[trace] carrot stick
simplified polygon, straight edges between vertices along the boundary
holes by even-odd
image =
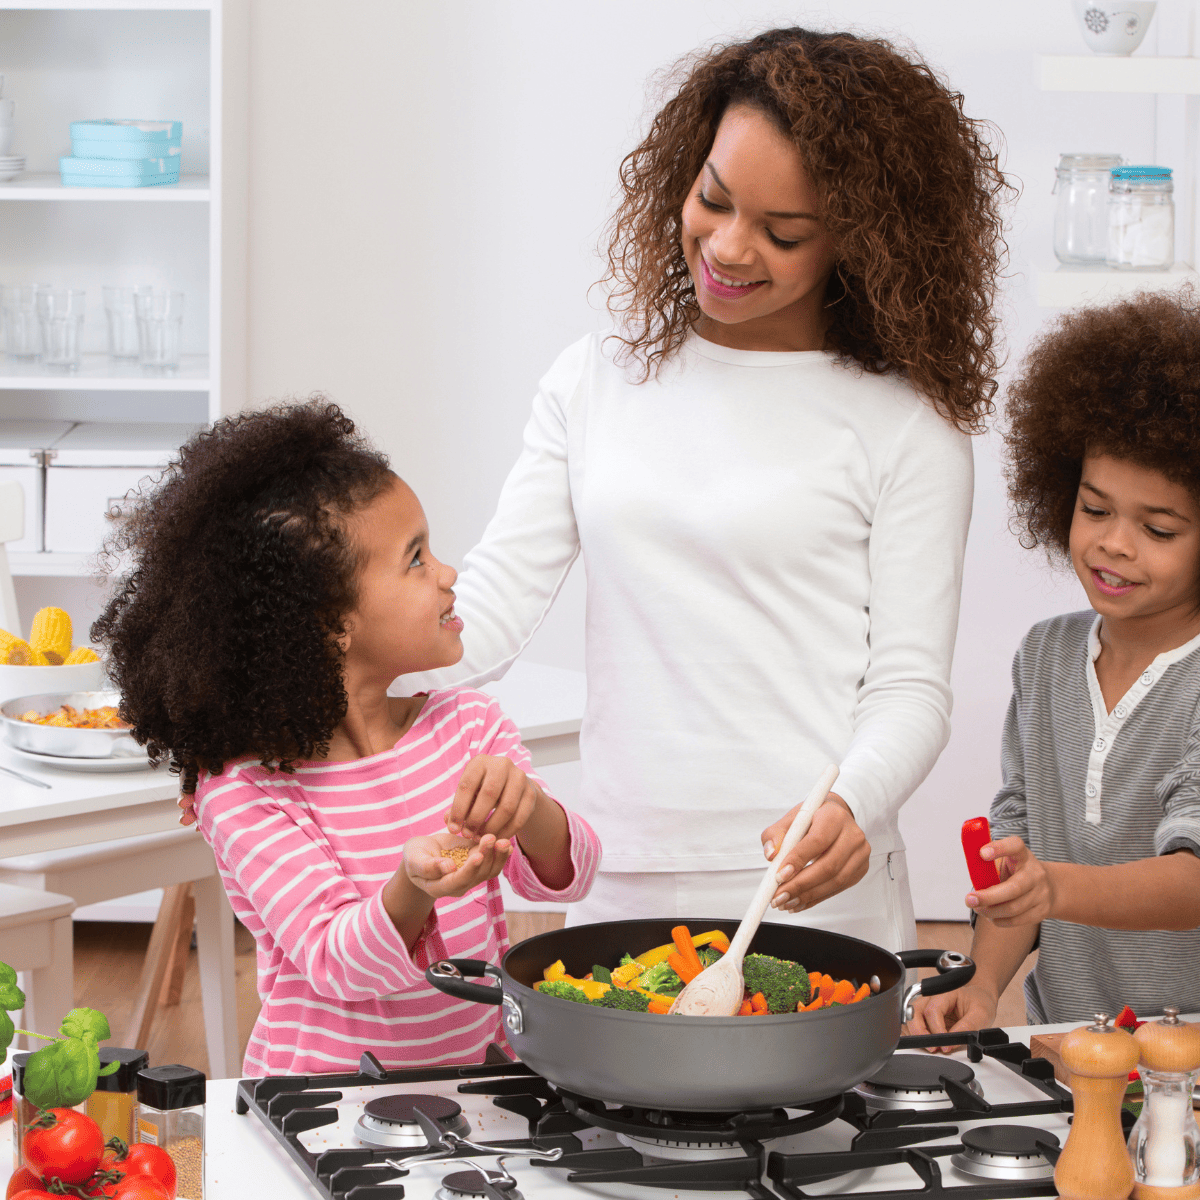
[[[729,938],[722,932],[718,932],[718,934],[714,935],[710,943],[712,947],[718,950],[723,954],[728,952],[730,944]]]
[[[655,1000],[650,1002],[647,1011],[654,1014],[663,1015],[669,1014],[671,1004]]]
[[[837,982],[833,989],[830,999],[830,1003],[846,1004],[851,1002],[854,996],[856,990],[852,982],[843,978]]]
[[[691,982],[699,972],[700,968],[698,962],[695,968],[679,954],[674,952],[668,955],[667,962],[685,984]]]
[[[831,976],[823,975],[821,981],[819,990],[822,1000],[827,1004],[832,997],[835,985]]]
[[[737,1015],[741,1016],[752,1015],[753,1011],[750,999],[747,999],[743,1001]]]
[[[863,983],[858,989],[850,1002],[855,1003],[861,1001],[871,994],[870,984]]]
[[[751,996],[750,1001],[753,1011],[757,1014],[766,1014],[769,1010],[765,996],[761,991]]]
[[[693,972],[692,978],[703,970],[703,965],[700,960],[687,926],[679,926],[672,929],[672,938],[680,956]],[[680,973],[681,978],[685,977]]]
[[[825,1001],[821,995],[817,994],[813,1000],[809,1004],[800,1006],[799,1011],[814,1011],[825,1006]]]

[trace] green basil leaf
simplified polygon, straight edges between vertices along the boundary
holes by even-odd
[[[25,1004],[25,995],[17,985],[17,975],[15,970],[7,964],[0,962],[0,1008],[14,1011],[22,1009]]]
[[[53,1043],[31,1054],[25,1068],[23,1095],[38,1108],[72,1107],[83,1102],[95,1089],[100,1064],[95,1043],[90,1039],[67,1038]]]
[[[13,1022],[6,1011],[0,1008],[0,1060],[4,1056],[15,1035],[15,1027]]]
[[[90,1037],[95,1043],[111,1037],[111,1031],[107,1019],[103,1013],[89,1008],[74,1008],[64,1017],[59,1031],[64,1037],[86,1039]]]
[[[119,1061],[114,1061],[100,1068],[97,1075],[101,1077],[113,1074],[120,1068],[121,1064]]]

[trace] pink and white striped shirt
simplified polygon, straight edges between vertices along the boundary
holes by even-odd
[[[219,775],[201,774],[196,803],[199,829],[213,849],[233,910],[256,938],[261,1011],[249,1041],[243,1069],[248,1076],[283,1073],[313,1074],[353,1069],[365,1049],[389,1067],[481,1062],[488,1042],[504,1042],[499,1008],[455,1000],[431,988],[423,976],[428,964],[451,956],[499,962],[509,945],[499,883],[494,878],[461,896],[439,899],[411,954],[382,905],[382,887],[400,864],[406,839],[442,831],[461,772],[479,754],[504,755],[539,782],[516,728],[490,696],[468,689],[434,691],[408,732],[388,751],[350,762],[306,763],[291,774],[267,770],[255,760],[235,760]],[[576,901],[588,893],[599,864],[602,848],[586,822],[568,811],[573,882],[560,892],[541,883],[517,843],[503,871],[517,894],[532,900]]]

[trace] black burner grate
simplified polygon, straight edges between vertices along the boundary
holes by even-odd
[[[804,1200],[806,1186],[872,1167],[905,1164],[922,1186],[852,1193],[881,1200],[912,1200],[913,1195],[942,1196],[957,1200],[1054,1195],[1053,1183],[988,1181],[967,1185],[944,1182],[940,1161],[963,1150],[959,1143],[928,1148],[920,1145],[958,1132],[955,1122],[989,1117],[1005,1119],[1071,1111],[1071,1095],[1055,1081],[1049,1062],[1031,1058],[1029,1048],[994,1029],[965,1034],[901,1038],[900,1050],[967,1043],[970,1062],[990,1058],[1021,1076],[1040,1097],[1015,1104],[992,1104],[963,1084],[961,1064],[933,1059],[938,1077],[953,1103],[946,1109],[871,1111],[855,1091],[812,1105],[798,1116],[779,1110],[739,1114],[680,1114],[609,1105],[555,1089],[523,1064],[493,1059],[482,1066],[385,1071],[371,1055],[364,1055],[358,1072],[314,1077],[272,1077],[238,1082],[237,1112],[253,1112],[270,1130],[325,1200],[400,1200],[405,1194],[403,1160],[423,1152],[422,1147],[373,1150],[355,1147],[312,1153],[299,1142],[299,1133],[336,1122],[340,1088],[375,1084],[459,1081],[458,1092],[491,1096],[494,1104],[527,1120],[530,1138],[489,1142],[513,1150],[564,1151],[554,1168],[566,1168],[568,1182],[638,1184],[678,1190],[739,1190],[754,1200]],[[728,1144],[729,1153],[699,1161],[648,1161],[634,1148],[586,1149],[576,1135],[592,1126],[672,1143]],[[858,1130],[848,1151],[826,1154],[769,1152],[764,1142],[820,1125],[839,1117]],[[850,1197],[851,1193],[824,1193],[828,1200]]]

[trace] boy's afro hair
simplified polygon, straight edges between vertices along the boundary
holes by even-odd
[[[283,768],[322,751],[347,708],[338,638],[344,615],[354,608],[358,556],[345,528],[346,516],[381,493],[392,478],[386,457],[367,444],[336,404],[318,396],[222,419],[187,442],[156,484],[132,496],[105,548],[111,568],[128,571],[92,629],[92,638],[106,647],[110,675],[122,694],[121,711],[155,762],[168,758],[187,792],[194,789],[199,768],[220,771],[224,763],[246,753]]]
[[[1015,528],[1024,547],[1043,547],[1053,556],[1069,557],[1069,534],[1085,454],[1103,453],[1153,468],[1200,498],[1200,308],[1190,287],[1175,294],[1144,294],[1103,307],[1086,308],[1063,316],[1033,344],[1007,397],[1007,472]]]

